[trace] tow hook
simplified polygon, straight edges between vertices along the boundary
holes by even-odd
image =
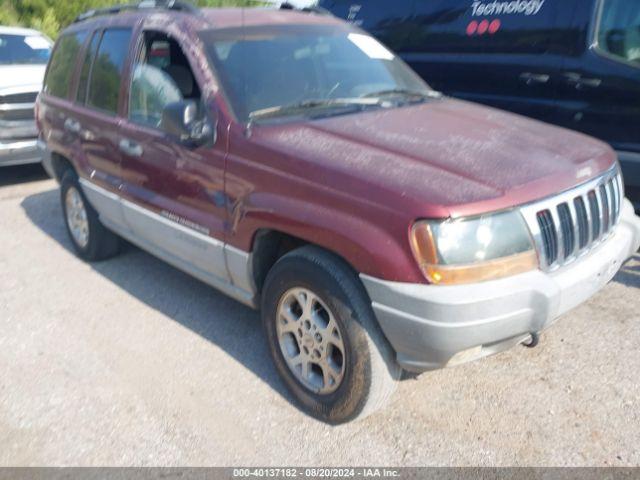
[[[539,343],[539,338],[540,338],[538,333],[530,333],[530,338],[521,343],[523,344],[522,345],[528,348],[535,348]]]

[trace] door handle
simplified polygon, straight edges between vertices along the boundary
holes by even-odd
[[[538,74],[530,72],[524,72],[520,74],[520,79],[527,85],[540,84],[544,84],[548,83],[551,77],[547,74]]]
[[[69,132],[77,134],[81,131],[81,124],[77,121],[76,121],[71,118],[67,118],[64,123],[64,128]]]
[[[135,142],[128,139],[122,139],[119,144],[119,150],[126,155],[133,157],[141,157],[143,153],[143,147],[139,144]]]
[[[564,74],[567,83],[574,86],[578,90],[584,89],[585,87],[596,88],[602,84],[602,80],[597,78],[584,78],[580,73],[569,72]]]

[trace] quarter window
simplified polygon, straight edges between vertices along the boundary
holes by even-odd
[[[115,114],[117,110],[120,87],[122,79],[123,68],[128,54],[131,35],[131,29],[113,29],[104,31],[91,71],[87,104],[100,110]]]
[[[605,0],[604,2],[598,36],[598,43],[600,48],[606,52],[620,59],[640,65],[640,3],[636,1],[622,0]]]
[[[45,82],[44,91],[50,95],[63,98],[67,98],[70,83],[76,63],[77,56],[86,37],[86,32],[77,32],[79,33],[63,35],[59,40],[52,57]]]

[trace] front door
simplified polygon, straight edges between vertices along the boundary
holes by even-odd
[[[192,99],[204,110],[213,111],[214,105],[204,106],[201,87],[180,43],[171,36],[159,31],[145,31],[141,33],[139,52],[135,58],[131,73],[127,116],[120,131],[118,146],[122,156],[122,204],[126,221],[132,229],[137,243],[169,262],[218,287],[228,282],[224,251],[226,212],[224,198],[224,182],[225,142],[221,137],[212,145],[195,147],[186,144],[163,129],[161,121],[164,108],[171,103]]]

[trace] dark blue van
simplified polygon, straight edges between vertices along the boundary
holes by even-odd
[[[640,207],[640,0],[320,0],[321,6],[369,31],[401,55],[431,86],[452,96],[486,104],[580,131],[606,141],[618,151],[625,176],[628,194]]]

